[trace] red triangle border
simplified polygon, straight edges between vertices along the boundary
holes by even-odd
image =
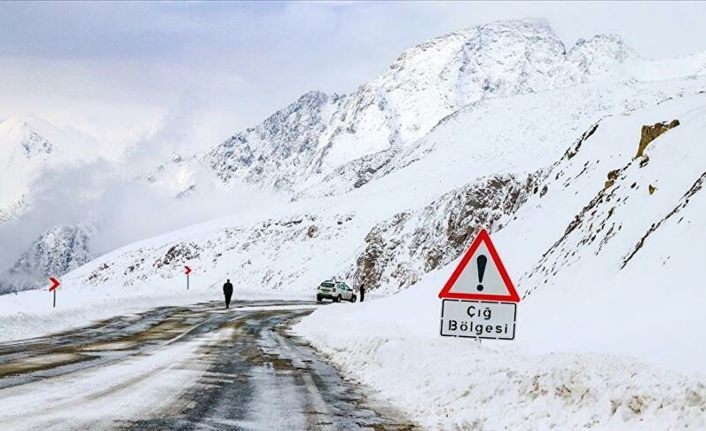
[[[438,295],[440,299],[465,299],[487,301],[511,302],[516,303],[520,302],[520,298],[492,242],[488,233],[485,229],[481,229],[468,250]],[[460,276],[472,258],[481,243],[485,243],[490,254],[509,293],[508,295],[500,295],[476,293],[456,293],[450,292]]]

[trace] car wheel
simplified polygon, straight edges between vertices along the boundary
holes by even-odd
[[[340,295],[334,298],[334,302],[339,302],[341,301],[341,297]]]
[[[322,297],[319,295],[318,294],[316,299],[318,303],[321,303],[322,301]]]
[[[358,300],[357,299],[356,295],[352,295],[351,300],[350,298],[350,302],[354,303]]]

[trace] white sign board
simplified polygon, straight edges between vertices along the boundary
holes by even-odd
[[[447,336],[486,339],[513,340],[515,336],[516,303],[442,299],[441,324],[440,332],[442,336]]]

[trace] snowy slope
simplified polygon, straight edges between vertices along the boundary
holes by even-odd
[[[706,297],[697,273],[703,250],[706,168],[706,148],[702,143],[706,125],[706,92],[622,115],[606,117],[588,129],[549,170],[546,179],[493,238],[522,295],[518,313],[517,339],[514,343],[485,341],[480,345],[468,340],[442,339],[438,336],[440,305],[436,296],[458,261],[431,273],[405,292],[354,309],[335,306],[316,312],[296,328],[355,378],[379,390],[378,396],[393,402],[434,429],[479,428],[543,429],[547,428],[646,429],[700,429],[706,426],[706,354],[700,329],[706,325]],[[643,156],[636,157],[642,126],[675,119],[681,123],[650,142]],[[515,406],[498,415],[494,402]],[[342,329],[334,334],[323,329],[329,324]]]
[[[513,233],[518,238],[525,238],[531,244],[541,237],[542,254],[517,281],[527,299],[526,316],[539,326],[526,333],[528,343],[554,350],[562,347],[577,351],[583,344],[602,351],[612,351],[647,358],[666,366],[704,371],[706,349],[690,340],[699,339],[704,321],[702,305],[706,303],[706,295],[693,268],[698,268],[703,244],[705,196],[702,191],[706,176],[706,148],[701,143],[706,127],[706,93],[678,101],[671,101],[624,118],[604,120],[572,159],[563,161],[555,168],[556,176],[542,202],[529,203],[519,215],[527,224]],[[554,326],[563,321],[590,326],[579,343],[556,330],[546,331],[540,325],[547,323],[537,315],[546,312],[548,306],[555,308]],[[644,156],[636,157],[638,131],[642,126],[679,119],[680,125],[658,137],[648,145]],[[584,199],[572,203],[566,195],[582,196],[581,189],[587,192]],[[545,221],[530,232],[527,228],[534,219],[536,225],[541,216]],[[546,223],[547,214],[560,217],[556,223]],[[570,217],[562,217],[572,205],[576,209]],[[615,170],[613,182],[607,181],[609,172]],[[669,345],[669,349],[656,349],[654,345]],[[600,319],[596,319],[596,308],[600,306]]]
[[[321,198],[306,198],[275,207],[262,207],[250,212],[185,229],[107,254],[69,275],[73,283],[85,285],[158,283],[179,276],[181,265],[187,263],[197,268],[207,285],[217,284],[236,271],[243,285],[290,292],[309,291],[320,279],[334,275],[367,282],[370,288],[393,291],[411,284],[426,272],[450,261],[460,253],[471,230],[482,224],[503,226],[531,193],[538,193],[538,172],[552,165],[595,122],[608,115],[623,115],[642,106],[654,105],[670,97],[694,91],[703,81],[686,80],[658,84],[580,87],[494,100],[460,111],[415,145],[415,153],[405,165],[349,193]],[[498,186],[498,195],[486,194],[494,183]],[[176,256],[168,256],[173,247],[180,251]],[[507,117],[518,119],[508,125]],[[436,233],[427,233],[433,225]]]

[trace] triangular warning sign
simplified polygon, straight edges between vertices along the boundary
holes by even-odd
[[[486,230],[482,229],[439,294],[439,298],[446,299],[462,299],[511,302],[518,303],[520,299],[494,246]]]

